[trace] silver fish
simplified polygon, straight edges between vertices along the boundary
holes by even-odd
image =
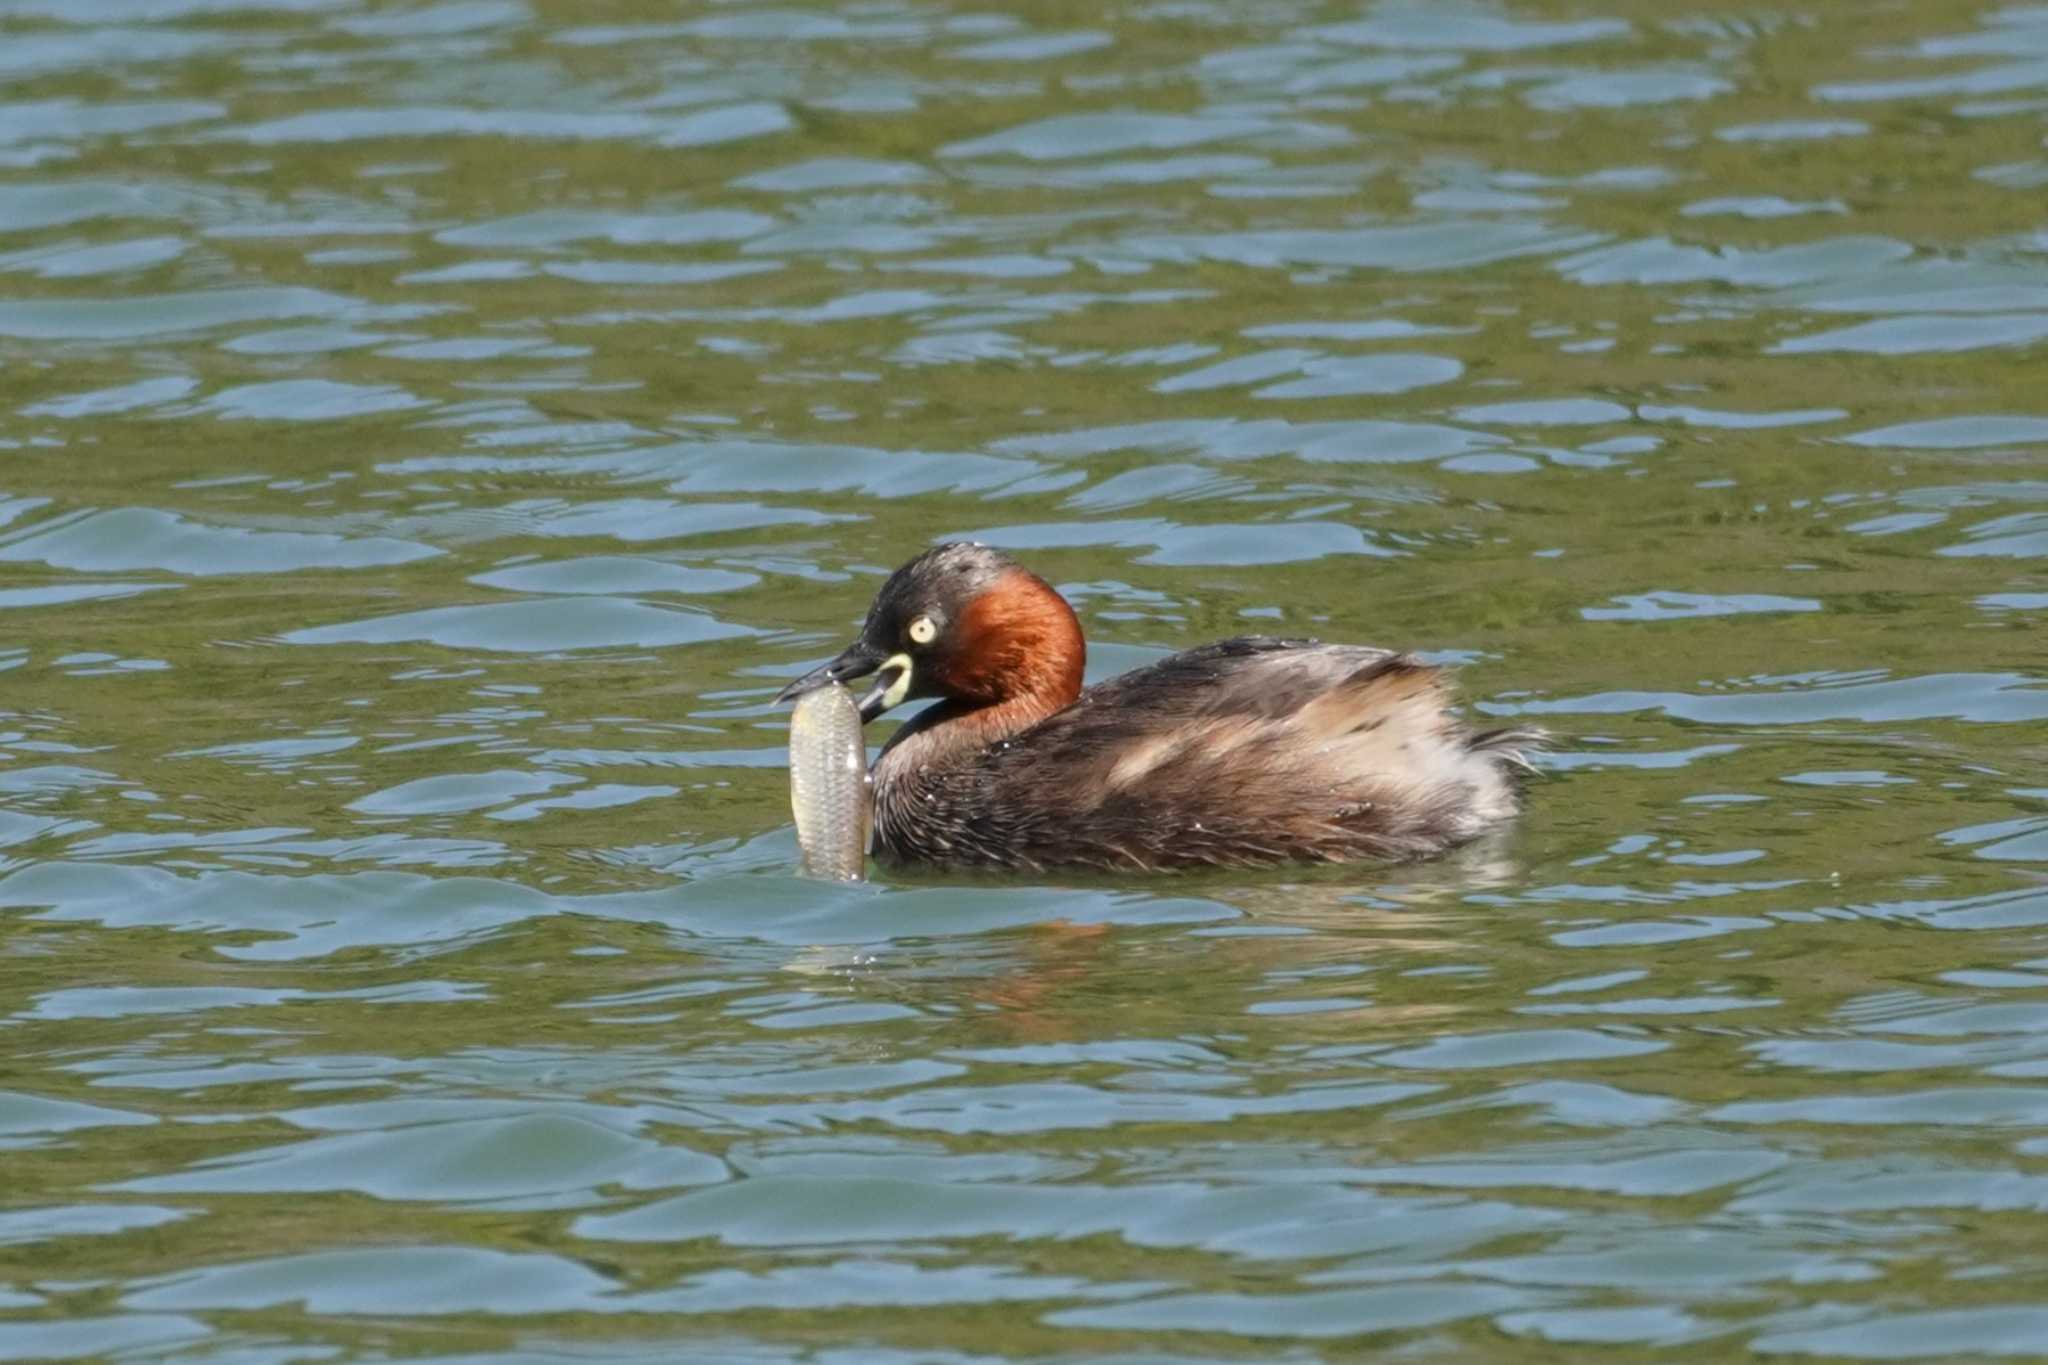
[[[824,879],[863,880],[871,832],[870,784],[857,702],[846,688],[834,682],[803,694],[795,701],[789,736],[791,800],[805,875]]]

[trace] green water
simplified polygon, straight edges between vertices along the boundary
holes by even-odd
[[[549,0],[0,0],[0,1359],[820,1362],[1915,1359],[2048,1355],[2048,692],[2039,627],[2048,608],[2048,8],[1906,5],[1124,3],[755,5]],[[1310,633],[1453,660],[1477,716],[1545,724],[1561,737],[1514,835],[1429,867],[1124,883],[795,878],[777,686],[845,640],[883,573],[938,537],[970,533],[1013,549],[1076,603],[1098,676],[1231,632]]]

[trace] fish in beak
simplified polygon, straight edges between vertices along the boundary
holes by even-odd
[[[905,699],[910,689],[911,661],[906,654],[890,654],[861,638],[850,644],[830,662],[801,676],[783,689],[774,700],[779,704],[790,701],[808,692],[833,683],[844,683],[873,675],[875,682],[866,692],[858,696],[859,714],[864,725]]]

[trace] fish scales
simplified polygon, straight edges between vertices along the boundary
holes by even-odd
[[[870,785],[858,706],[848,689],[835,683],[803,694],[796,702],[789,729],[791,800],[804,872],[813,877],[838,880],[863,879],[871,825]]]

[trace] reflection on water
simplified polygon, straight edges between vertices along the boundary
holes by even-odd
[[[491,0],[0,0],[0,996],[13,1064],[0,1082],[0,1358],[746,1360],[1573,1358],[1585,1349],[1878,1359],[2029,1357],[2048,1340],[2036,1222],[2048,1202],[2048,786],[2044,786],[2048,276],[2048,9],[1990,4],[1776,12],[1404,3],[768,6]],[[1009,545],[1064,588],[1089,628],[1094,678],[1224,633],[1285,632],[1412,646],[1459,665],[1475,712],[1540,718],[1563,737],[1521,831],[1436,865],[1141,883],[795,879],[776,688],[842,639],[883,572],[941,534]]]

